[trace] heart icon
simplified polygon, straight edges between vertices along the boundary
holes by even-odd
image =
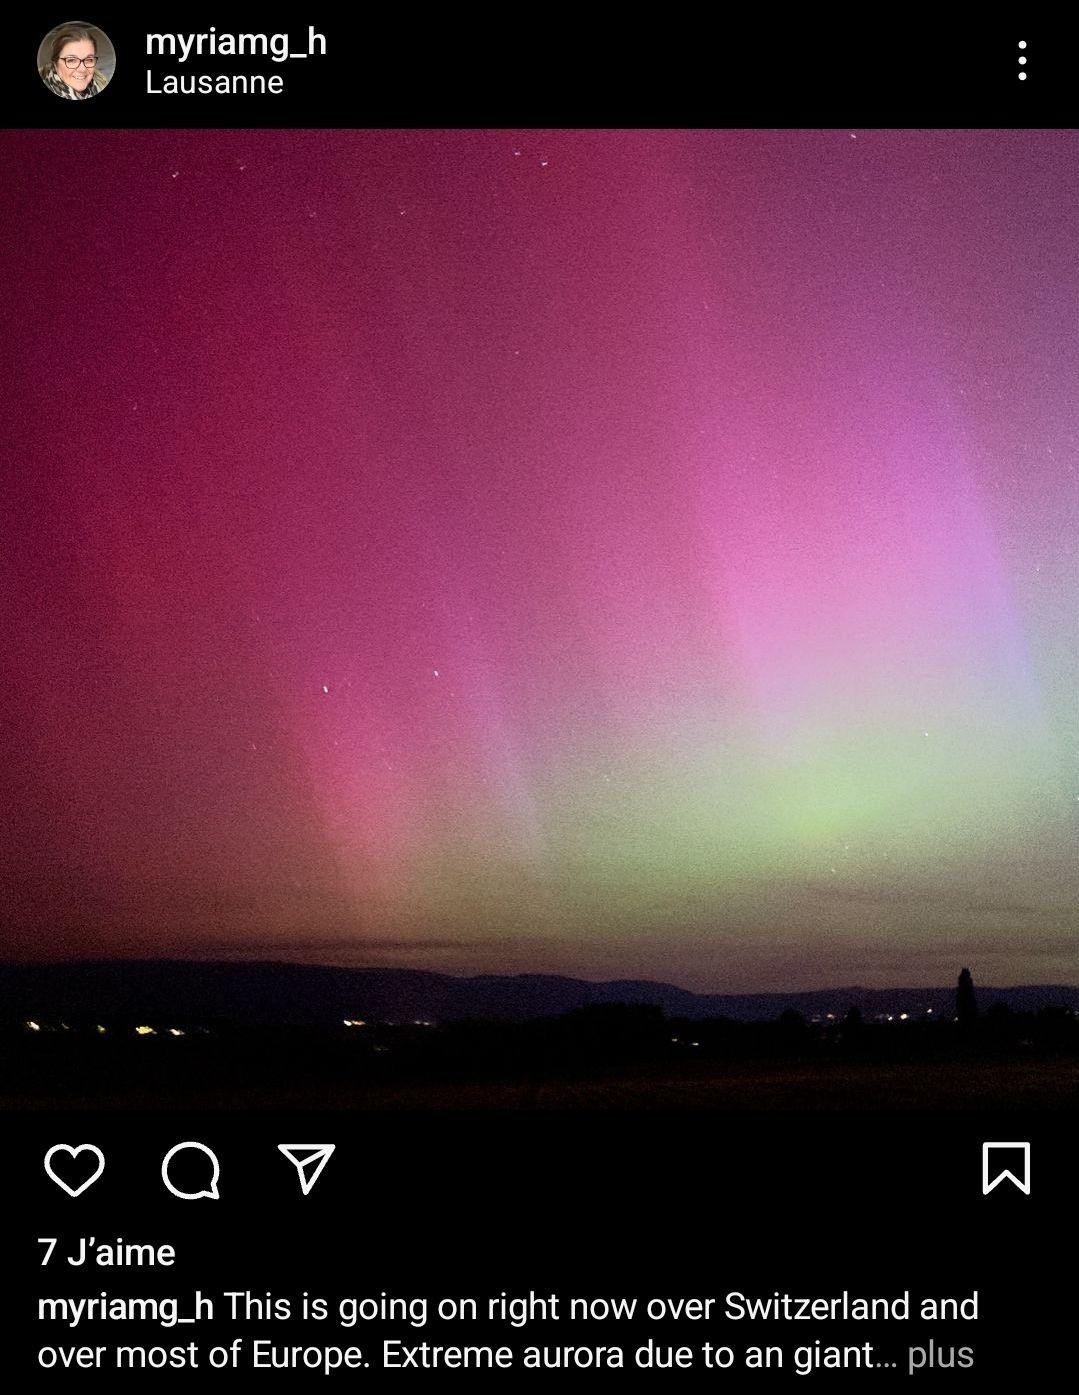
[[[50,1148],[45,1156],[44,1167],[47,1174],[54,1182],[72,1197],[77,1197],[99,1179],[105,1168],[105,1157],[96,1145],[86,1143],[79,1145],[57,1144]],[[73,1159],[85,1151],[97,1157],[97,1168],[83,1181],[77,1186],[72,1186],[53,1170],[52,1160],[56,1154],[67,1154]]]

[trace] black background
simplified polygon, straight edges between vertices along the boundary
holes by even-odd
[[[633,1351],[651,1337],[664,1345],[858,1344],[870,1340],[897,1370],[825,1372],[809,1377],[867,1387],[884,1382],[1019,1380],[1065,1368],[1073,1293],[1076,1131],[1071,1117],[985,1114],[493,1113],[387,1112],[327,1114],[8,1115],[3,1184],[9,1202],[7,1368],[46,1382],[85,1382],[88,1374],[36,1371],[37,1348],[126,1342],[165,1346],[269,1338],[280,1344],[357,1345],[372,1354],[370,1372],[338,1371],[337,1381],[475,1381],[474,1372],[379,1371],[382,1338],[514,1346],[617,1342],[627,1350],[626,1370],[572,1374],[574,1380],[626,1380],[633,1372]],[[36,1321],[38,1295],[100,1294],[271,1293],[297,1301],[304,1291],[325,1296],[559,1294],[569,1296],[709,1296],[769,1294],[895,1296],[980,1296],[978,1322],[872,1324],[691,1322],[528,1326],[370,1324],[237,1322],[171,1328],[103,1323],[76,1329]],[[161,1159],[172,1145],[190,1139],[213,1147],[221,1163],[220,1200],[185,1201],[169,1196],[160,1180]],[[176,1246],[177,1263],[165,1269],[74,1268],[63,1260],[82,1235]],[[108,1159],[102,1178],[78,1199],[67,1198],[44,1174],[43,1155],[56,1142],[98,1144]],[[1031,1195],[1006,1182],[982,1196],[981,1144],[985,1140],[1031,1142]],[[775,1373],[706,1370],[642,1373],[665,1388],[805,1380],[791,1368]],[[906,1350],[931,1338],[946,1346],[973,1346],[974,1368],[907,1374]],[[277,1143],[336,1143],[336,1150],[308,1198]],[[230,1373],[108,1374],[109,1382],[225,1380]],[[509,1371],[480,1378],[509,1388],[564,1379],[559,1373]],[[44,1269],[38,1235],[61,1238],[53,1261]],[[291,1373],[289,1380],[326,1381],[317,1373]]]
[[[118,53],[117,73],[104,94],[84,102],[61,101],[46,91],[36,73],[36,50],[45,32],[71,15],[39,11],[19,19],[5,34],[4,124],[32,126],[541,126],[1066,126],[1074,124],[1078,45],[1062,23],[1013,19],[962,22],[895,9],[841,19],[770,14],[755,18],[714,12],[707,20],[670,11],[653,12],[645,23],[628,12],[511,11],[496,13],[375,11],[348,20],[308,6],[282,12],[225,7],[209,10],[154,7],[144,20],[105,7],[83,17],[107,32]],[[304,39],[310,24],[327,38],[327,57],[285,62],[205,56],[180,62],[146,56],[146,32],[207,32],[212,24],[220,32],[286,32]],[[283,75],[285,91],[280,96],[147,96],[146,67],[158,74],[256,72]],[[1019,39],[1027,41],[1027,81],[1018,81]]]
[[[9,1113],[3,1119],[5,1371],[12,1388],[102,1380],[92,1373],[40,1372],[35,1359],[40,1345],[224,1343],[234,1338],[372,1348],[373,1368],[334,1379],[381,1388],[396,1379],[475,1384],[475,1373],[377,1372],[380,1340],[544,1344],[617,1342],[627,1348],[627,1370],[571,1375],[575,1384],[645,1378],[661,1389],[827,1380],[854,1387],[932,1381],[983,1387],[987,1379],[1045,1389],[1065,1364],[1074,1305],[1076,1134],[1074,1117],[994,1114],[462,1113],[435,1111],[290,1115]],[[671,12],[638,18],[528,12],[332,19],[308,8],[285,17],[224,9],[205,15],[180,6],[136,25],[107,8],[80,16],[108,32],[120,55],[116,78],[104,95],[84,103],[60,102],[43,89],[33,64],[41,36],[69,13],[21,15],[5,34],[4,126],[832,126],[1073,126],[1076,45],[1048,24],[953,25],[887,12],[848,21],[689,21]],[[168,1329],[102,1324],[71,1330],[36,1323],[38,1294],[97,1294],[249,1291],[283,1296],[524,1294],[674,1296],[806,1294],[981,1296],[978,1323],[865,1325],[708,1323],[499,1327],[240,1323]],[[161,70],[281,73],[283,97],[146,97],[145,29],[195,32],[213,23],[220,31],[325,32],[331,58],[281,64],[209,59]],[[636,1374],[631,1352],[649,1338],[681,1346],[874,1342],[898,1370],[775,1374],[694,1370]],[[220,1201],[181,1202],[163,1190],[159,1163],[171,1145],[191,1138],[214,1148],[222,1164]],[[161,1270],[73,1269],[62,1258],[82,1235],[176,1246],[177,1265]],[[55,1142],[98,1144],[108,1159],[103,1177],[79,1199],[67,1198],[43,1173],[43,1154]],[[1031,1196],[1006,1183],[981,1196],[981,1143],[987,1139],[1032,1142]],[[906,1375],[905,1350],[930,1339],[976,1349],[974,1368]],[[338,1150],[306,1199],[278,1142],[334,1142]],[[236,1380],[203,1368],[198,1373],[107,1375],[110,1385]],[[506,1389],[564,1380],[560,1374],[510,1372],[485,1379]],[[37,1236],[61,1237],[52,1265],[43,1270]],[[1018,82],[1018,38],[1028,40],[1028,81]],[[290,1374],[287,1380],[326,1387],[320,1374]]]

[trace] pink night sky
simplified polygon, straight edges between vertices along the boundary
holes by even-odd
[[[1069,131],[839,131],[9,131],[3,135],[4,338],[8,348],[3,552],[3,953],[9,958],[190,956],[653,978],[713,991],[952,982],[961,963],[985,983],[1075,982],[1079,856],[1079,134]]]

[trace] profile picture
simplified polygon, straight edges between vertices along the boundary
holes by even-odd
[[[115,71],[115,50],[107,35],[98,27],[78,20],[52,28],[39,45],[37,60],[39,74],[46,87],[56,96],[68,100],[85,100],[102,93]]]

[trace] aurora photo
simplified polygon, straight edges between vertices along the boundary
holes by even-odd
[[[1079,800],[1079,274],[1075,131],[821,130],[7,131],[4,142],[9,376],[4,546],[4,958],[18,965],[94,961],[250,962],[660,982],[705,995],[938,985],[953,993],[960,966],[988,985],[1076,984]]]

